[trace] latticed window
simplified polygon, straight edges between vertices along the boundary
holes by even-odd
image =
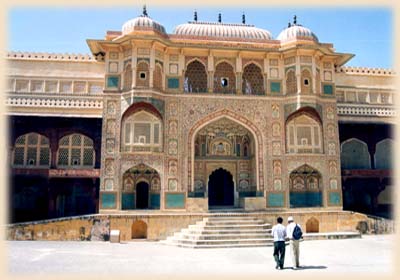
[[[60,139],[59,144],[57,164],[62,167],[93,167],[95,158],[93,142],[89,137],[79,134],[72,134],[64,137]]]
[[[305,69],[301,72],[301,94],[308,94],[312,93],[312,83],[311,74],[309,70]]]
[[[295,74],[294,70],[289,70],[286,75],[286,90],[288,94],[298,93],[297,92],[297,83]]]
[[[137,66],[136,83],[137,86],[140,87],[149,87],[149,67],[148,63],[144,61],[140,61]]]
[[[130,64],[125,68],[124,77],[124,81],[123,90],[130,90],[132,86],[132,69]]]
[[[24,166],[35,167],[33,166],[42,167],[48,167],[50,164],[50,150],[49,141],[46,137],[36,133],[28,133],[17,138],[15,142],[13,156],[13,166]]]
[[[155,67],[153,80],[153,84],[154,88],[159,89],[157,90],[162,90],[162,69],[161,65],[157,63]]]
[[[123,132],[122,139],[124,139],[123,144],[123,151],[129,152],[130,151],[161,151],[162,139],[161,125],[161,121],[155,116],[149,113],[144,111],[140,111],[130,116],[123,121]]]
[[[216,70],[214,74],[214,92],[219,93],[235,93],[236,89],[236,78],[233,67],[229,63],[225,62],[221,62],[216,66]]]
[[[243,94],[247,94],[258,95],[264,94],[263,76],[261,70],[258,66],[253,63],[251,63],[244,68],[242,79],[242,90]]]
[[[322,153],[322,139],[321,126],[317,121],[310,117],[303,114],[295,118],[288,122],[287,127],[287,147],[289,153]]]
[[[200,62],[196,60],[191,62],[187,65],[186,73],[185,71],[184,91],[187,92],[207,92],[207,73],[204,65]]]

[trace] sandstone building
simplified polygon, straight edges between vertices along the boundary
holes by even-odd
[[[311,30],[294,21],[275,38],[267,31],[245,23],[232,24],[194,20],[180,25],[170,34],[144,10],[142,15],[126,22],[120,31],[107,31],[104,39],[87,39],[92,55],[9,52],[7,56],[7,106],[10,123],[9,144],[11,214],[13,222],[94,213],[128,213],[132,210],[202,212],[224,208],[265,211],[294,209],[335,210],[351,210],[378,215],[389,216],[391,201],[391,158],[393,143],[391,132],[395,113],[393,101],[395,75],[391,70],[345,67],[354,54],[336,52],[332,44],[320,42]]]

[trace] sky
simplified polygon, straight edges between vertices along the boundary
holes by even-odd
[[[193,13],[196,8],[198,16],[198,21],[206,21],[217,22],[219,12],[222,16],[222,22],[229,23],[241,23],[243,11],[246,17],[246,24],[251,24],[271,32],[274,39],[278,36],[296,14],[298,23],[312,30],[322,43],[333,43],[336,52],[351,53],[356,55],[345,65],[363,67],[394,68],[394,12],[390,8],[378,7],[351,8],[335,7],[299,7],[281,8],[264,6],[224,7],[210,7],[180,6],[164,7],[147,5],[147,11],[149,16],[163,25],[168,33],[173,33],[174,28],[178,25],[193,20]],[[90,52],[85,39],[103,39],[107,30],[120,31],[122,26],[125,22],[142,14],[142,6],[131,5],[108,8],[81,7],[49,8],[11,8],[8,13],[8,28],[7,51],[16,51],[60,53],[75,53],[86,54]]]

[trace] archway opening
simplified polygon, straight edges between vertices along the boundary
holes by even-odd
[[[209,206],[234,206],[234,188],[233,177],[231,173],[222,168],[219,168],[212,173],[209,178],[208,189],[208,200]]]
[[[123,174],[122,181],[122,203],[121,208],[122,210],[141,209],[160,209],[160,201],[161,183],[161,179],[159,173],[154,169],[144,164],[139,164],[129,169]]]
[[[312,217],[306,222],[306,233],[318,233],[319,231],[319,222],[316,218]]]
[[[147,238],[147,224],[144,222],[140,220],[134,222],[131,227],[131,238],[134,239],[143,239]]]
[[[136,186],[136,208],[139,209],[145,209],[149,208],[149,184],[146,182],[139,182]]]

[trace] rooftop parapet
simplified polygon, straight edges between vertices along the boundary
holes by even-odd
[[[397,74],[394,71],[394,70],[382,68],[378,68],[358,67],[353,67],[345,66],[336,68],[336,73],[342,73],[364,75],[384,76],[393,76]]]
[[[28,52],[8,52],[6,56],[6,58],[11,59],[17,59],[21,60],[22,59],[31,60],[62,61],[74,61],[78,62],[87,61],[96,61],[94,57],[92,55],[88,54],[80,54],[58,53],[50,53]]]

